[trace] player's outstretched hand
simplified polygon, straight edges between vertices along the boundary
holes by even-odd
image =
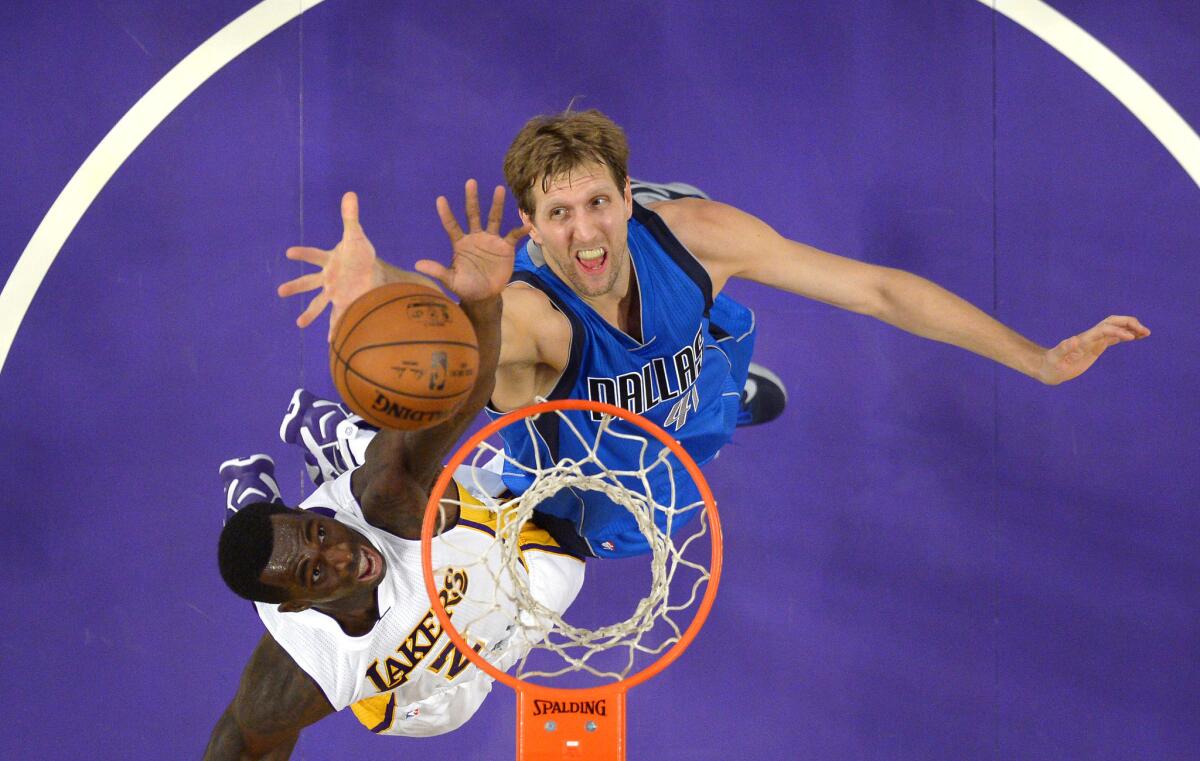
[[[1044,354],[1038,377],[1044,383],[1054,385],[1073,379],[1087,370],[1106,349],[1115,344],[1142,339],[1150,335],[1150,331],[1133,316],[1110,316],[1089,330],[1066,339]]]
[[[384,274],[374,248],[360,225],[358,199],[354,192],[346,192],[341,199],[341,214],[343,222],[343,237],[334,249],[326,250],[309,247],[291,247],[285,252],[288,259],[303,261],[321,268],[319,272],[310,273],[284,283],[277,288],[278,296],[285,297],[320,289],[295,322],[301,328],[308,327],[331,303],[330,334],[345,308],[359,296],[385,282]]]
[[[439,217],[453,245],[452,261],[449,268],[433,260],[419,260],[415,265],[416,270],[437,280],[464,301],[473,301],[499,295],[511,277],[516,245],[528,231],[528,226],[517,227],[502,237],[499,233],[503,215],[505,192],[503,186],[497,186],[494,191],[486,229],[482,227],[477,182],[471,178],[465,184],[467,233],[461,228],[445,196],[438,196],[436,203]]]

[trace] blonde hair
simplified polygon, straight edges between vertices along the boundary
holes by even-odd
[[[506,153],[504,161],[505,179],[521,210],[530,215],[534,213],[533,187],[539,181],[543,192],[547,192],[553,179],[589,163],[599,163],[608,168],[618,188],[623,190],[628,174],[628,142],[624,132],[618,125],[598,110],[571,111],[569,107],[562,113],[534,117],[523,126]]]

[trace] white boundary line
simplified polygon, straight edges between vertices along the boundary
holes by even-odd
[[[978,0],[983,4],[1009,18],[1041,39],[1078,66],[1107,90],[1142,123],[1179,163],[1196,184],[1200,187],[1200,137],[1159,93],[1129,66],[1097,40],[1069,19],[1041,0]]]
[[[324,0],[264,0],[212,36],[177,65],[127,112],[83,163],[44,217],[0,292],[0,371],[4,367],[11,345],[38,288],[72,230],[110,178],[139,145],[184,99],[227,63],[279,27]],[[1039,0],[977,0],[1040,37],[1099,82],[1144,124],[1200,187],[1200,137],[1159,94],[1123,61],[1068,19]]]
[[[184,58],[159,81],[123,116],[86,159],[51,206],[21,255],[0,293],[0,366],[2,370],[15,336],[40,285],[68,237],[101,190],[142,141],[186,98],[222,67],[269,34],[324,0],[263,0],[220,30]]]

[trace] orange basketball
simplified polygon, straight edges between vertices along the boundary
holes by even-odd
[[[435,289],[410,283],[395,283],[376,288],[354,301],[339,320],[330,344],[330,367],[334,383],[346,404],[366,421],[382,428],[416,430],[433,426],[446,419],[465,398],[475,383],[478,371],[478,341],[472,325],[460,307]]]

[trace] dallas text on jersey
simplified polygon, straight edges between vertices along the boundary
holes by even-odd
[[[670,366],[666,357],[654,357],[637,371],[620,374],[614,378],[602,377],[587,377],[589,400],[615,405],[638,415],[660,403],[680,397],[665,420],[664,427],[673,426],[677,431],[685,424],[690,411],[698,408],[699,398],[695,383],[701,372],[704,354],[703,327],[696,332],[693,342],[673,354]],[[593,411],[591,417],[593,421],[600,421],[604,414]]]

